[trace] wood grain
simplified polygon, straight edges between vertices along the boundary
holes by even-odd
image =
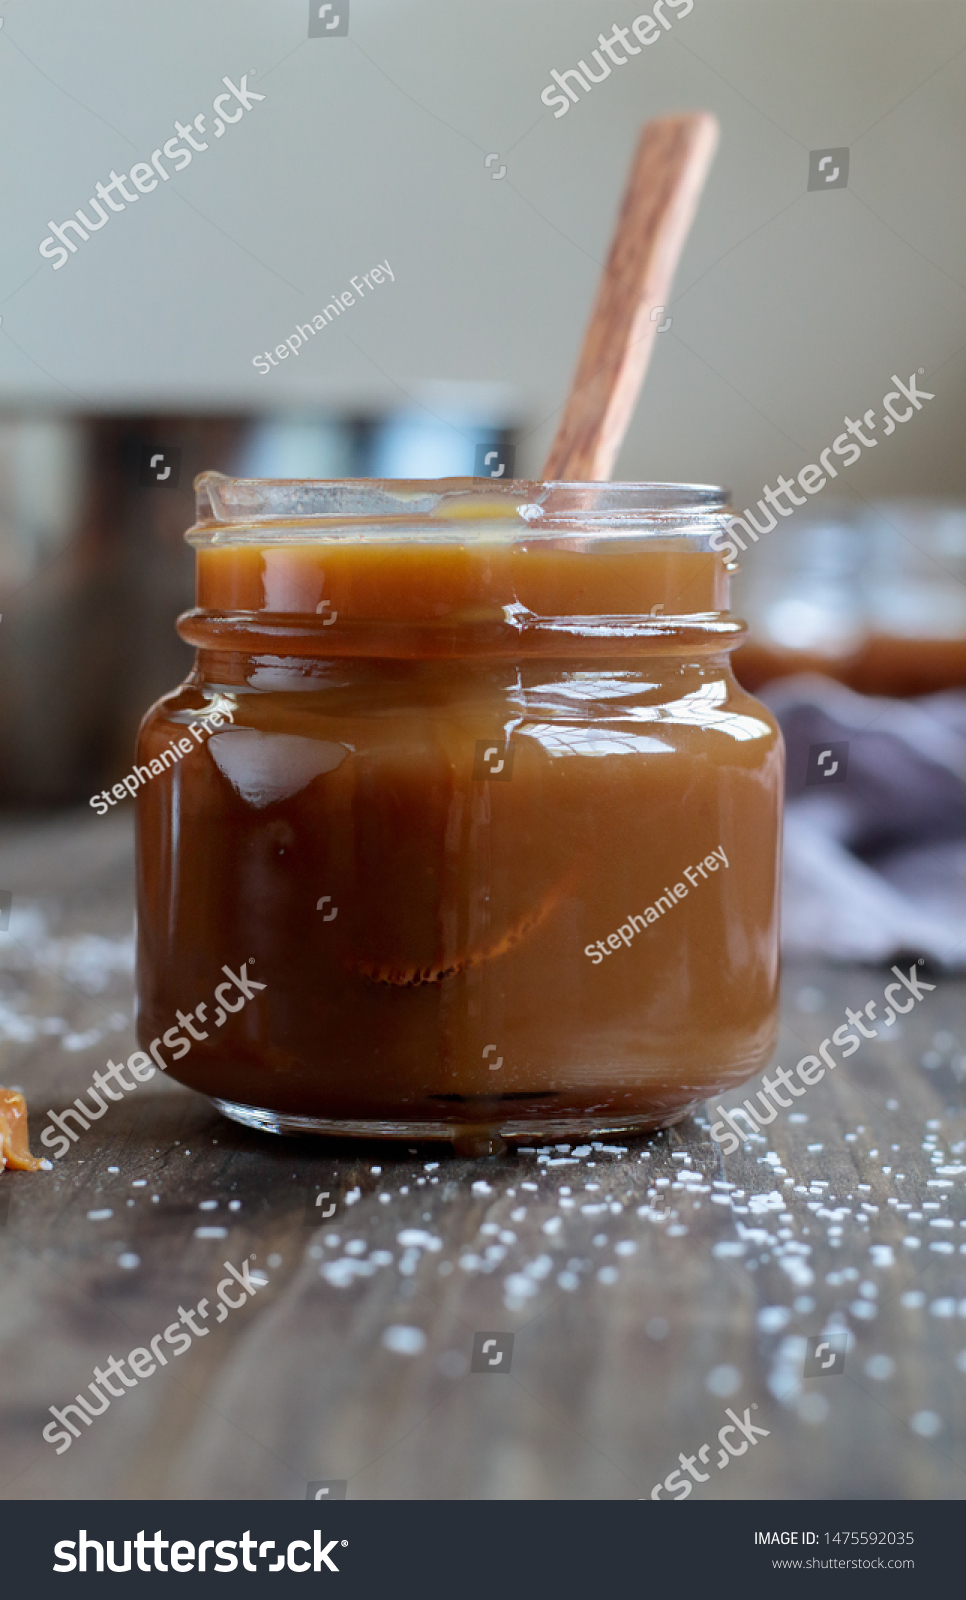
[[[698,113],[657,118],[643,127],[620,209],[615,232],[567,402],[542,474],[543,480],[602,481],[610,477],[648,365],[656,334],[671,294],[672,280],[718,140],[718,123],[709,113]]]
[[[697,1120],[650,1138],[606,1140],[578,1158],[555,1149],[472,1162],[431,1146],[344,1145],[256,1136],[221,1119],[202,1098],[158,1077],[118,1103],[50,1174],[2,1173],[0,1178],[0,1498],[303,1498],[310,1480],[345,1480],[349,1498],[646,1498],[661,1480],[747,1407],[769,1436],[693,1489],[699,1499],[959,1499],[966,1493],[964,1335],[966,1200],[962,1175],[939,1185],[924,1140],[964,1141],[965,981],[930,976],[936,987],[903,1021],[896,1041],[872,1040],[776,1119],[759,1142],[726,1157]],[[0,936],[0,1001],[20,1019],[63,1019],[71,1033],[4,1039],[0,1080],[24,1085],[35,1143],[48,1106],[62,1108],[106,1061],[130,1052],[131,974],[98,960],[123,946],[131,927],[130,819],[121,813],[0,829],[0,885],[14,890],[12,933]],[[268,1285],[176,1361],[121,1397],[60,1457],[41,1437],[51,1406],[68,1402],[112,1353],[122,1359],[215,1289],[224,1263],[252,1255]],[[884,971],[813,966],[789,970],[779,1060],[788,1068],[884,987]],[[856,1340],[842,1376],[802,1381],[800,1343],[838,1316]],[[513,1332],[512,1370],[505,1376],[468,1371],[476,1331]],[[306,1194],[336,1189],[352,1202],[328,1225],[307,1221]],[[410,1355],[386,1345],[387,1328],[412,1329]],[[940,1419],[940,1431],[927,1439],[909,1425],[925,1411]],[[712,1200],[725,1180],[746,1192],[734,1205]],[[801,1245],[799,1283],[789,1278],[787,1242]],[[873,1354],[895,1363],[887,1379],[868,1373]],[[787,1210],[757,1210],[779,1191]],[[818,1213],[845,1206],[838,1225]]]

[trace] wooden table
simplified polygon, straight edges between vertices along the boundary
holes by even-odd
[[[251,1134],[223,1119],[200,1097],[159,1076],[122,1100],[49,1173],[0,1175],[0,1495],[7,1498],[303,1498],[319,1485],[352,1498],[641,1498],[691,1456],[696,1498],[960,1498],[966,1490],[966,1214],[963,1174],[937,1178],[939,1166],[966,1168],[964,982],[944,976],[902,1022],[896,1040],[873,1040],[803,1097],[746,1148],[725,1159],[697,1120],[659,1136],[471,1161],[442,1150],[289,1141]],[[0,833],[0,888],[14,892],[10,933],[0,935],[0,1080],[26,1089],[35,1145],[48,1108],[63,1108],[106,1062],[131,1053],[131,814],[122,808],[108,816],[8,823]],[[212,1308],[187,1351],[125,1391],[61,1454],[41,1436],[52,1405],[64,1406],[113,1355],[123,1360],[207,1297]],[[877,969],[788,969],[780,1061],[790,1067],[886,985]],[[805,1340],[831,1325],[851,1330],[842,1373],[803,1378]],[[266,1281],[216,1324],[216,1283],[245,1262]],[[718,1466],[728,1408],[767,1433]],[[470,1371],[475,1335],[514,1334],[513,1353],[487,1371]],[[319,1224],[308,1201],[321,1189],[343,1197],[339,1214]]]

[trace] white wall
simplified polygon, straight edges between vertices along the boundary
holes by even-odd
[[[512,412],[532,433],[517,471],[536,474],[573,367],[638,124],[663,111],[708,106],[722,119],[722,147],[677,279],[670,330],[659,336],[644,397],[619,464],[620,476],[730,482],[743,503],[780,472],[793,473],[892,385],[921,366],[936,401],[854,467],[851,484],[865,494],[966,491],[962,428],[966,348],[966,7],[961,0],[700,0],[659,39],[557,120],[539,99],[552,67],[572,67],[616,21],[628,26],[639,7],[614,0],[352,0],[348,38],[308,39],[306,0],[9,0],[0,33],[0,133],[7,175],[0,261],[0,405],[78,408],[267,408],[315,402],[394,405],[439,379],[489,385],[493,414]],[[49,227],[86,205],[96,182],[149,156],[183,122],[210,110],[223,76],[244,75],[266,97],[181,173],[112,219],[57,271],[36,252]],[[261,377],[251,360],[384,257],[396,274],[298,355]],[[848,189],[806,193],[808,150],[843,145],[852,151]],[[508,171],[495,182],[483,161],[493,151]]]

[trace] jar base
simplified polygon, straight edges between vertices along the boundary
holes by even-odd
[[[565,1138],[572,1140],[653,1132],[681,1121],[701,1102],[696,1101],[667,1112],[657,1111],[622,1117],[559,1117],[542,1121],[507,1120],[492,1125],[437,1121],[411,1121],[380,1119],[331,1119],[281,1112],[211,1097],[212,1104],[226,1117],[256,1131],[293,1136],[320,1136],[345,1139],[446,1142],[454,1146],[456,1153],[469,1156],[497,1154],[510,1145],[550,1143]]]

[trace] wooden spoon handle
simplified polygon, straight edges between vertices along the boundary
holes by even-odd
[[[709,113],[697,113],[654,119],[642,129],[607,261],[568,398],[542,476],[545,481],[602,481],[610,476],[644,378],[659,321],[650,314],[669,300],[673,277],[717,143],[718,123]]]

